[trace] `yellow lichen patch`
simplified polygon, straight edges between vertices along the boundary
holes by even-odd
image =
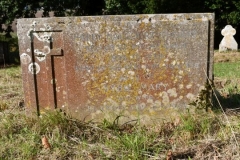
[[[94,28],[95,27],[85,29],[89,32],[94,32],[94,35],[85,35],[87,40],[79,41],[81,45],[81,53],[80,64],[86,68],[82,72],[82,85],[83,85],[89,100],[89,105],[94,106],[102,106],[112,108],[120,107],[124,109],[129,108],[133,108],[144,111],[148,108],[153,108],[156,110],[162,106],[174,105],[181,101],[191,99],[192,95],[188,95],[188,93],[196,94],[194,90],[194,83],[191,78],[191,71],[195,71],[192,66],[188,66],[189,64],[186,55],[183,50],[171,49],[171,43],[176,40],[170,38],[159,41],[159,37],[162,32],[166,33],[162,27],[157,27],[147,22],[147,17],[141,17],[137,23],[121,21],[108,22],[99,24],[98,29]],[[196,65],[193,62],[189,65]],[[161,25],[157,23],[154,25]],[[178,25],[177,23],[173,25]]]

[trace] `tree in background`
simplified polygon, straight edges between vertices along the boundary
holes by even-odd
[[[49,12],[54,11],[54,16],[83,16],[87,15],[116,14],[144,14],[167,13],[188,13],[211,12],[215,12],[216,17],[215,20],[216,31],[219,32],[226,25],[229,24],[233,25],[234,28],[239,29],[240,27],[240,0],[173,0],[67,0],[43,0],[39,1],[31,0],[0,0],[0,32],[6,32],[7,35],[11,30],[11,24],[15,18],[22,18],[35,17],[36,12],[42,9],[43,11],[43,17],[49,17]],[[8,26],[2,29],[2,24],[6,24]],[[237,36],[240,41],[240,38],[237,31]],[[220,32],[216,34],[221,36]]]
[[[49,12],[54,11],[54,16],[58,17],[65,16],[80,16],[93,15],[97,15],[102,14],[102,10],[104,7],[104,0],[70,0],[66,1],[62,0],[54,0],[48,1],[50,0],[46,0],[41,2],[40,1],[40,5],[44,10],[44,17],[45,17],[49,16]]]
[[[58,17],[63,16],[76,16],[93,15],[97,15],[102,14],[102,11],[104,7],[104,0],[67,0],[69,1],[61,0],[43,0],[39,1],[33,0],[0,0],[0,32],[5,32],[9,37],[11,30],[11,25],[13,21],[17,18],[26,18],[35,17],[37,11],[42,10],[43,10],[43,17],[49,17],[49,12],[53,11],[54,12],[54,16]],[[3,24],[7,25],[5,26],[7,27],[3,27]]]
[[[238,31],[240,32],[240,1],[238,0],[205,0],[205,5],[209,12],[215,12],[215,42],[216,48],[219,44],[223,36],[221,34],[221,30],[227,25],[232,25],[237,31],[235,38],[239,43],[240,41],[240,33],[238,33]]]
[[[180,13],[201,12],[205,11],[204,0],[197,0],[193,1],[189,0],[105,0],[105,4],[106,13],[109,14],[140,14],[144,13],[148,14],[159,13]]]
[[[238,0],[228,0],[230,1],[222,0],[205,0],[205,4],[208,8],[209,11],[211,11],[215,12],[216,16],[216,22],[218,25],[217,27],[223,28],[226,24],[230,24],[235,26],[239,26],[240,22],[240,1]]]
[[[12,23],[15,18],[19,18],[20,17],[24,14],[23,10],[21,11],[17,8],[23,8],[23,3],[22,5],[21,1],[2,0],[0,2],[0,32],[2,32],[6,30],[7,32],[12,30],[11,29],[10,27],[3,28],[2,24],[6,24],[8,26]]]

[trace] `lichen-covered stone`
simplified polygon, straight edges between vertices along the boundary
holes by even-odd
[[[66,111],[79,118],[96,119],[119,114],[123,114],[131,118],[137,117],[141,117],[147,121],[158,118],[161,114],[163,108],[174,107],[184,107],[194,100],[206,82],[207,76],[212,80],[213,44],[214,14],[185,14],[141,15],[111,16],[81,17],[21,19],[18,20],[18,34],[25,95],[25,102],[28,109],[37,108],[39,113],[43,108],[59,108]]]

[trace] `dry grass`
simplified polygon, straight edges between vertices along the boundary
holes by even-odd
[[[129,124],[121,125],[105,120],[101,123],[83,122],[72,118],[57,111],[49,112],[41,117],[33,116],[28,116],[22,111],[11,110],[11,112],[3,112],[0,115],[1,120],[0,129],[0,155],[1,159],[161,159],[194,159],[202,160],[209,159],[236,159],[240,157],[239,147],[238,144],[240,140],[240,116],[228,116],[228,122],[222,114],[216,114],[212,112],[199,111],[194,114],[191,113],[180,115],[181,119],[175,119],[171,121],[162,122],[154,126],[140,126],[137,124]],[[42,141],[45,137],[49,143],[49,147],[45,147]]]
[[[21,104],[23,100],[23,93],[21,75],[21,70],[19,66],[6,66],[6,68],[0,68],[0,111],[2,107],[5,108],[14,108],[17,106],[21,107]]]
[[[236,62],[240,61],[240,52],[236,52],[238,51],[234,52],[230,51],[222,52],[215,51],[214,56],[214,61],[215,63],[224,62]]]

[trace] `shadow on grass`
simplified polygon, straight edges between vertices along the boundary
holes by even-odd
[[[240,85],[240,79],[238,78],[220,78],[216,77],[214,81],[214,85],[213,104],[213,109],[220,109],[221,106],[225,112],[229,111],[238,112],[240,116],[240,88],[239,83]]]
[[[225,112],[230,112],[239,113],[240,116],[240,94],[238,93],[236,93],[232,92],[234,93],[224,94],[219,94],[221,93],[217,90],[214,90],[214,91],[216,95],[215,97],[213,94],[213,106],[214,104],[213,108],[216,109],[220,109],[218,108],[222,107]],[[221,103],[221,106],[220,105]]]
[[[11,68],[15,68],[20,66],[20,64],[5,64],[5,65],[0,63],[0,70],[3,69]]]

